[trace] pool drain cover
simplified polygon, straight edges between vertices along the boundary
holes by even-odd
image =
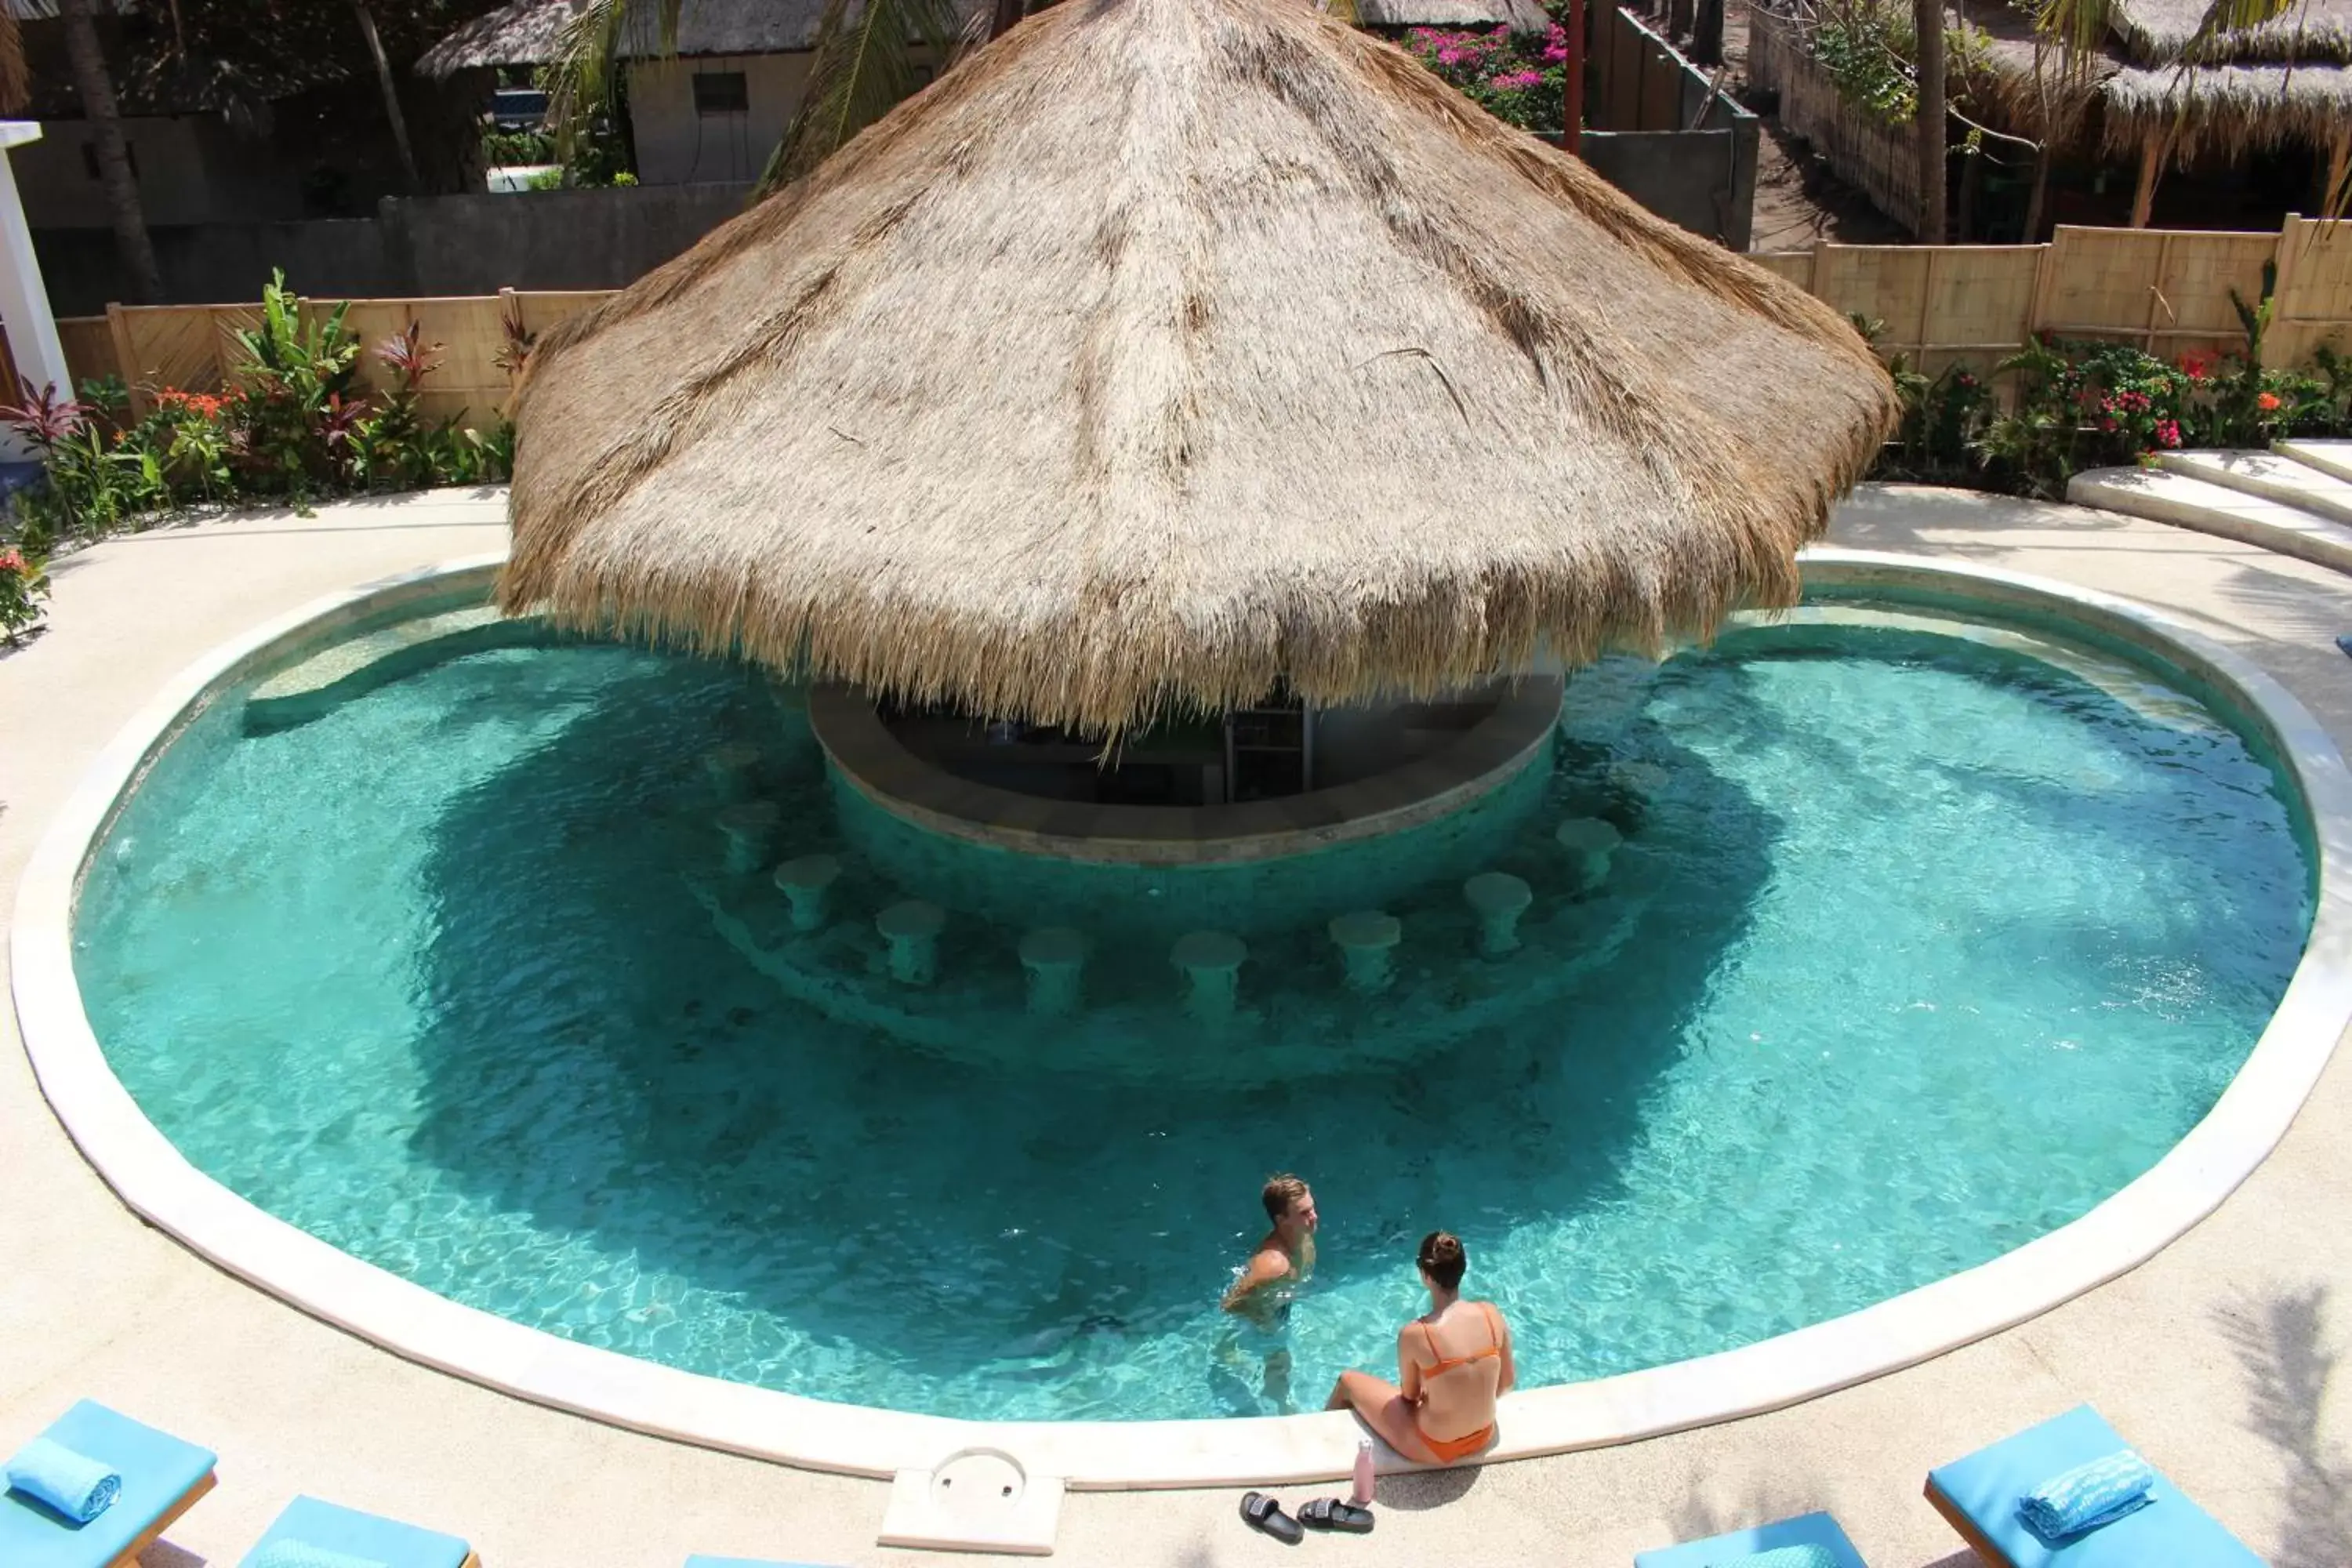
[[[1064,1487],[1061,1478],[1031,1477],[1015,1458],[1001,1450],[976,1447],[956,1451],[931,1468],[897,1472],[877,1543],[884,1545],[1045,1555],[1053,1551]]]

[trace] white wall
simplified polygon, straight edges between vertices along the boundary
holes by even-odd
[[[808,78],[811,55],[797,53],[738,57],[709,57],[632,63],[628,76],[628,105],[639,177],[644,184],[737,182],[757,179],[781,139]],[[697,73],[738,72],[746,76],[747,113],[697,115],[691,79]]]

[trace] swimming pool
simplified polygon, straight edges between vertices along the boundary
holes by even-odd
[[[2058,640],[2027,647],[1905,615],[1748,631],[1654,672],[1621,664],[1580,679],[1525,831],[1398,903],[1403,996],[1442,986],[1483,1021],[1423,1050],[1345,1058],[1382,1011],[1339,987],[1319,927],[1261,938],[1244,982],[1263,1032],[1208,1042],[1242,1057],[1296,1042],[1284,1019],[1317,1023],[1319,1062],[1224,1089],[1192,1058],[1160,1072],[1079,1053],[1045,1072],[1006,932],[950,926],[941,984],[969,986],[975,1025],[958,1054],[807,1005],[726,941],[709,901],[719,852],[700,753],[747,733],[771,742],[767,785],[787,806],[784,853],[837,831],[831,795],[762,681],[730,669],[595,647],[497,648],[425,670],[273,735],[242,734],[236,700],[216,701],[157,763],[89,868],[75,963],[98,1037],[145,1113],[207,1174],[319,1237],[450,1297],[587,1343],[744,1382],[853,1403],[1015,1419],[1264,1413],[1260,1346],[1229,1343],[1213,1300],[1255,1225],[1254,1189],[1268,1168],[1307,1173],[1326,1213],[1323,1270],[1289,1326],[1297,1395],[1311,1406],[1341,1364],[1378,1362],[1412,1301],[1410,1242],[1441,1224],[1469,1240],[1473,1283],[1516,1316],[1528,1384],[1591,1377],[1751,1342],[1934,1280],[2066,1223],[2147,1167],[2203,1115],[2252,1045],[2293,969],[2310,913],[2308,864],[2267,765],[2235,733],[2131,663]],[[1477,955],[1458,882],[1490,865],[1523,873],[1539,894],[1530,951],[1608,952],[1538,1007],[1493,1005],[1553,969]],[[1101,928],[1101,1003],[1181,1012],[1162,947],[1120,955],[1115,921]],[[1631,830],[1598,895],[1568,893],[1550,824],[1598,812]],[[858,914],[909,889],[857,890]]]

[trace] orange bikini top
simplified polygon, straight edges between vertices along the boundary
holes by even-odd
[[[1500,1353],[1500,1333],[1496,1321],[1494,1309],[1491,1303],[1480,1302],[1479,1306],[1489,1328],[1490,1344],[1466,1355],[1450,1358],[1440,1355],[1433,1329],[1426,1323],[1422,1324],[1433,1362],[1421,1373],[1424,1384],[1445,1373],[1477,1361],[1497,1357]]]

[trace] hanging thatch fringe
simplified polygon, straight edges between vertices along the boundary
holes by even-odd
[[[2352,61],[2352,0],[2299,0],[2281,16],[2263,26],[2232,32],[2200,52],[2208,60],[2297,62]],[[2135,64],[2156,65],[2178,61],[2198,34],[2210,0],[2115,0],[2109,11],[2112,26],[2128,47]]]
[[[1279,679],[1318,703],[1433,690],[1550,653],[1571,659],[1710,633],[1735,606],[1793,601],[1796,551],[1859,475],[1895,414],[1890,382],[1849,325],[1809,295],[1636,207],[1575,160],[1498,124],[1393,48],[1290,0],[1070,0],[1024,23],[793,185],[540,346],[524,391],[505,605],[927,700],[1097,731],[1129,727],[1173,705],[1215,710],[1261,698]]]
[[[2294,141],[2322,146],[2352,119],[2352,70],[2340,66],[2233,64],[2189,69],[2129,68],[2117,72],[2105,84],[2106,148],[2111,152],[2136,151],[2148,135],[2163,135],[2179,124],[2175,153],[2184,160],[2210,142],[2230,155]]]

